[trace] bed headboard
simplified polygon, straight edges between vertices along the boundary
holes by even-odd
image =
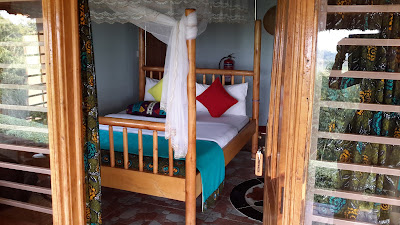
[[[261,23],[260,19],[255,21],[254,45],[253,71],[237,70],[212,69],[196,68],[196,76],[202,78],[202,83],[205,84],[209,81],[213,82],[216,78],[216,76],[221,76],[222,82],[225,85],[225,76],[231,76],[235,79],[231,79],[231,84],[235,84],[235,82],[240,82],[242,83],[246,82],[246,77],[253,78],[252,118],[256,120],[258,125],[259,111],[259,100],[260,92],[259,94],[260,84],[260,66],[261,44]],[[140,29],[139,36],[139,89],[140,93],[139,96],[140,100],[144,100],[145,88],[145,76],[155,79],[161,79],[163,76],[164,67],[153,67],[145,66],[145,40],[144,36],[145,34],[144,30]]]

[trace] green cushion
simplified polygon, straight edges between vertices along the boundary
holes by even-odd
[[[157,84],[148,90],[149,93],[153,96],[156,101],[160,102],[161,100],[162,93],[163,79],[161,79]]]

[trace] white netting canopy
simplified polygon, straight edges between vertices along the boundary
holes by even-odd
[[[151,33],[157,38],[168,45],[164,70],[163,87],[161,103],[161,108],[165,110],[167,114],[166,119],[166,130],[165,134],[167,139],[171,139],[171,143],[174,149],[174,158],[183,158],[186,156],[188,144],[188,111],[187,88],[187,76],[189,69],[186,40],[193,39],[205,30],[208,23],[214,22],[243,23],[251,21],[251,14],[253,1],[247,0],[89,0],[91,17],[92,21],[98,23],[131,23]],[[196,9],[196,13],[192,13],[188,17],[184,16],[185,8],[192,8]]]

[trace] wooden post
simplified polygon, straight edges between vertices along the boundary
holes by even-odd
[[[43,14],[43,19],[47,82],[46,81],[48,100],[48,120],[51,178],[52,201],[53,215],[53,223],[67,225],[86,223],[85,208],[85,190],[83,150],[82,129],[82,102],[79,31],[78,28],[79,22],[77,13],[79,12],[77,1],[49,0],[42,0]]]
[[[128,169],[129,167],[129,163],[128,146],[128,136],[127,129],[125,126],[123,129],[123,151],[124,165],[124,169]]]
[[[188,55],[189,61],[189,70],[187,87],[188,91],[188,151],[186,157],[186,169],[185,190],[186,212],[186,225],[196,224],[196,88],[195,84],[196,82],[196,78],[195,69],[196,71],[195,58],[196,43],[195,39],[190,39],[192,40],[187,40]],[[195,12],[195,9],[185,9],[185,14],[187,17],[190,13]]]
[[[142,101],[144,100],[145,90],[145,71],[143,70],[143,66],[145,66],[145,33],[143,29],[139,29],[139,100]]]
[[[255,157],[258,147],[258,139],[259,133],[258,135],[259,121],[259,106],[260,100],[259,96],[260,92],[259,93],[260,81],[260,67],[261,45],[261,21],[256,19],[255,23],[254,44],[254,60],[253,69],[254,73],[253,82],[253,109],[252,118],[256,120],[256,132],[253,136],[252,141],[252,158],[256,158]]]
[[[153,131],[153,173],[156,174],[158,173],[158,136],[157,131]]]
[[[139,171],[142,172],[143,172],[143,142],[142,129],[139,129],[138,132],[138,145],[139,161]]]
[[[110,165],[111,167],[115,167],[115,158],[114,145],[113,130],[113,126],[109,126],[109,139],[110,155]]]

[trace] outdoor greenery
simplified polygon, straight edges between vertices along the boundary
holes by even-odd
[[[0,9],[0,44],[0,64],[4,64],[0,68],[0,84],[16,84],[18,85],[27,84],[27,68],[15,68],[17,66],[12,66],[13,68],[3,68],[10,64],[12,65],[25,64],[27,55],[25,47],[19,44],[24,41],[24,36],[31,35],[38,35],[37,27],[35,22],[23,21],[11,21]],[[12,125],[30,127],[47,128],[47,113],[43,112],[38,112],[19,110],[0,109],[0,124],[5,125]],[[0,88],[0,104],[9,105],[19,105],[26,106],[28,102],[28,90],[20,89],[14,89]],[[0,133],[29,140],[40,143],[48,143],[48,134],[46,133],[32,132],[6,129],[0,129]]]

